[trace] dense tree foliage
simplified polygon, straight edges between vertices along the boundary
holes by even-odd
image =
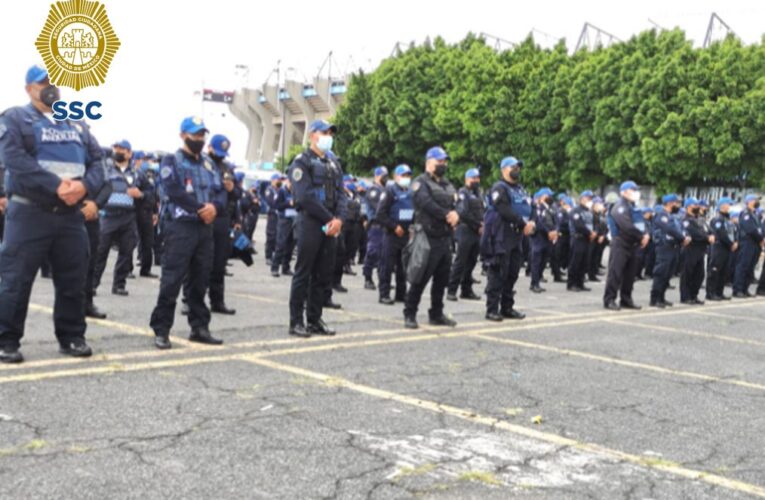
[[[458,181],[466,169],[480,164],[488,181],[497,177],[499,160],[510,153],[526,161],[525,181],[532,185],[579,189],[607,184],[629,178],[667,190],[707,184],[737,184],[762,187],[765,182],[765,43],[745,47],[733,36],[706,49],[694,48],[682,31],[644,32],[627,41],[597,50],[569,54],[564,44],[544,50],[528,39],[512,50],[498,52],[473,35],[452,46],[439,39],[409,48],[382,62],[373,73],[352,75],[345,103],[335,118],[340,130],[336,147],[346,166],[358,174],[368,175],[373,165],[407,163],[420,170],[426,148],[441,143],[453,158],[449,176]]]

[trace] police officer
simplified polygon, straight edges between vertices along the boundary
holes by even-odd
[[[683,250],[684,255],[680,283],[680,291],[681,303],[689,305],[701,305],[705,302],[698,299],[698,294],[704,279],[704,260],[706,255],[707,245],[715,243],[715,238],[707,232],[700,211],[699,201],[692,197],[685,200],[686,214],[682,222],[684,233],[691,238],[691,242]]]
[[[456,255],[451,270],[447,293],[447,300],[457,301],[457,290],[461,287],[460,298],[471,300],[480,300],[480,296],[473,291],[473,280],[472,273],[478,259],[480,248],[480,236],[483,222],[484,208],[483,194],[480,189],[480,171],[476,168],[470,168],[465,175],[465,186],[461,188],[458,193],[457,210],[460,220],[456,230]]]
[[[323,120],[315,120],[309,126],[310,146],[295,158],[289,170],[289,176],[298,213],[297,220],[297,260],[290,293],[290,319],[289,334],[306,338],[313,334],[324,335],[334,335],[334,331],[322,321],[322,311],[327,292],[330,288],[338,236],[341,232],[346,212],[347,199],[344,193],[342,169],[331,154],[336,127]],[[306,313],[307,326],[304,320],[304,309]]]
[[[288,276],[292,276],[293,274],[290,268],[290,264],[295,245],[295,226],[297,214],[289,180],[283,179],[284,184],[279,184],[279,189],[276,202],[276,207],[279,218],[277,228],[277,241],[274,256],[272,259],[271,271],[272,277],[279,277],[281,268],[281,274]]]
[[[636,274],[636,279],[641,281],[646,278],[643,276],[644,271],[646,276],[650,277],[653,270],[655,256],[654,251],[654,241],[651,239],[646,247],[638,250],[638,268]],[[652,231],[654,212],[652,207],[643,207],[641,210],[645,226],[645,232],[650,235],[653,234]]]
[[[637,267],[637,249],[646,247],[651,236],[646,233],[642,213],[634,206],[640,199],[640,192],[637,184],[632,181],[626,181],[620,185],[620,198],[613,206],[610,211],[609,224],[612,237],[607,279],[604,297],[604,308],[611,310],[618,310],[622,307],[628,309],[641,309],[632,299],[632,293]],[[616,304],[616,297],[620,292],[620,303]]]
[[[283,180],[282,173],[273,173],[270,179],[270,185],[264,190],[264,198],[267,208],[266,243],[265,246],[265,256],[267,265],[271,266],[274,252],[276,247],[276,243],[278,219],[278,213],[276,209],[276,200],[279,188]]]
[[[595,241],[598,235],[595,229],[592,209],[593,205],[593,191],[585,190],[580,194],[579,203],[569,214],[569,229],[571,236],[571,244],[570,259],[568,267],[567,286],[568,291],[577,292],[590,291],[591,289],[585,286],[584,281],[588,265],[588,257],[590,242]]]
[[[377,208],[380,198],[386,187],[389,173],[387,167],[383,166],[377,166],[374,171],[374,180],[373,184],[367,191],[366,199],[369,223],[367,230],[367,248],[364,261],[363,269],[363,273],[365,281],[365,289],[372,290],[376,289],[373,279],[373,271],[379,267],[380,256],[382,245],[383,230],[380,224],[376,219]]]
[[[536,228],[534,233],[531,237],[531,281],[530,290],[534,293],[541,293],[546,290],[540,286],[544,269],[550,259],[553,247],[558,237],[555,216],[552,206],[553,192],[550,188],[544,187],[535,194],[536,203],[532,215]]]
[[[155,230],[158,220],[159,200],[158,198],[156,172],[153,167],[153,155],[146,155],[141,167],[140,172],[145,181],[142,192],[143,196],[136,200],[136,220],[138,232],[140,269],[139,276],[154,279],[159,277],[151,271],[154,261],[154,244]]]
[[[89,193],[83,202],[83,206],[81,210],[85,219],[85,226],[88,237],[89,247],[89,254],[87,271],[84,290],[86,300],[85,303],[85,312],[86,316],[96,319],[106,319],[107,314],[100,310],[94,303],[95,290],[95,272],[97,255],[100,239],[100,211],[104,209],[112,192],[112,186],[110,182],[104,182],[100,190],[93,196]]]
[[[347,198],[346,205],[346,215],[342,231],[338,239],[338,248],[333,276],[333,290],[345,294],[348,290],[342,284],[342,278],[346,270],[350,270],[350,263],[357,250],[358,244],[358,226],[361,219],[361,201],[356,190],[355,178],[347,174],[344,178],[344,190]]]
[[[431,307],[428,312],[430,325],[455,326],[457,322],[446,316],[443,311],[444,306],[443,301],[445,290],[448,284],[451,266],[452,232],[459,222],[459,216],[455,209],[457,199],[457,195],[451,183],[445,178],[449,157],[442,147],[434,146],[427,151],[425,159],[425,172],[412,182],[412,191],[414,210],[414,222],[428,240],[430,248],[428,264],[419,280],[411,285],[406,294],[404,311],[405,327],[413,329],[419,328],[416,318],[418,308],[423,291],[432,277],[431,294]]]
[[[136,213],[135,209],[136,201],[143,197],[143,191],[146,187],[147,181],[134,167],[131,161],[131,145],[126,139],[113,144],[113,157],[107,160],[107,181],[111,183],[112,192],[103,210],[101,221],[99,246],[95,265],[94,288],[98,288],[105,268],[111,247],[116,244],[118,248],[118,257],[114,269],[112,291],[113,295],[127,296],[126,281],[132,267],[133,252],[137,242]]]
[[[721,197],[717,203],[718,215],[713,220],[711,226],[716,241],[712,246],[708,269],[706,288],[706,299],[712,301],[728,300],[731,298],[723,293],[726,282],[726,274],[732,254],[738,250],[734,225],[730,219],[730,209],[734,202],[730,197]]]
[[[88,263],[88,241],[80,201],[99,192],[104,182],[103,152],[85,124],[68,121],[55,121],[51,117],[53,103],[59,100],[59,89],[49,83],[47,70],[35,65],[27,71],[25,88],[31,102],[26,106],[10,108],[0,115],[0,159],[6,170],[6,190],[9,200],[6,213],[5,237],[0,254],[0,362],[15,364],[24,360],[19,348],[24,329],[31,290],[38,270],[47,258],[52,268],[55,291],[54,318],[55,332],[62,354],[81,357],[91,356],[92,352],[84,338],[86,329],[84,289]]]
[[[531,235],[535,229],[535,224],[531,219],[532,209],[530,200],[520,181],[523,162],[511,156],[503,159],[500,164],[502,178],[492,186],[487,213],[484,220],[484,233],[482,237],[482,254],[488,258],[488,281],[486,289],[487,301],[486,319],[493,321],[501,321],[505,318],[514,319],[523,319],[526,315],[514,309],[514,286],[517,280],[522,260],[522,237]]]
[[[379,302],[386,305],[392,305],[396,302],[406,302],[406,272],[403,265],[403,251],[409,239],[409,229],[414,217],[414,206],[410,186],[412,178],[411,168],[405,164],[401,164],[394,169],[394,182],[386,188],[380,197],[377,209],[377,220],[384,229],[382,252],[379,269]],[[396,281],[396,291],[395,300],[390,297],[391,281],[391,275],[395,272]]]
[[[203,154],[208,130],[200,117],[188,117],[182,121],[179,133],[184,145],[174,153],[163,158],[160,170],[160,182],[167,199],[169,219],[165,228],[165,244],[159,293],[156,305],[151,316],[150,325],[155,334],[155,346],[160,349],[171,349],[169,335],[173,324],[176,303],[184,278],[188,274],[189,285],[187,297],[189,309],[188,320],[191,330],[189,341],[216,345],[223,343],[209,332],[210,312],[204,300],[208,288],[214,255],[213,226],[216,216],[224,210],[227,199],[219,174],[210,158]]]
[[[739,223],[739,236],[740,246],[738,260],[735,271],[733,291],[733,298],[745,298],[753,296],[748,289],[760,252],[760,248],[764,245],[763,230],[755,212],[760,206],[759,196],[751,194],[745,197],[744,202],[747,209],[740,214]]]
[[[565,282],[563,275],[563,269],[568,269],[570,245],[569,213],[573,208],[573,200],[564,193],[558,194],[558,206],[555,214],[556,220],[556,229],[558,233],[558,239],[555,243],[553,253],[555,258],[551,261],[551,269],[554,276],[554,282]]]
[[[604,200],[598,196],[594,196],[592,200],[592,206],[593,226],[594,230],[597,234],[596,238],[590,242],[590,251],[588,259],[588,274],[587,278],[589,282],[601,282],[598,276],[603,274],[601,270],[602,256],[608,243],[607,237],[608,233],[608,225],[606,219]]]
[[[690,238],[684,235],[678,216],[680,209],[680,200],[677,194],[669,193],[662,197],[663,209],[656,213],[652,235],[656,249],[656,261],[654,267],[652,285],[650,296],[650,306],[661,308],[672,306],[672,302],[667,301],[665,295],[679,258],[681,247],[690,244]]]

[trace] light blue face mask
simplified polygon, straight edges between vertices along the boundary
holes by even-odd
[[[333,137],[329,135],[321,135],[318,140],[317,146],[322,152],[326,153],[332,149],[333,145]]]
[[[401,177],[397,180],[397,183],[400,187],[404,188],[408,188],[410,186],[411,182],[411,178],[409,177]]]

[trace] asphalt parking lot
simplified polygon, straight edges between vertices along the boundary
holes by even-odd
[[[0,366],[0,498],[506,498],[741,498],[765,495],[765,302],[762,298],[662,310],[607,312],[601,308],[603,283],[594,283],[592,293],[567,293],[564,284],[548,283],[545,295],[530,294],[525,276],[518,281],[517,307],[529,316],[521,322],[484,322],[484,302],[447,302],[447,310],[459,323],[456,329],[425,327],[428,296],[424,297],[419,331],[404,330],[401,306],[378,305],[376,292],[364,290],[361,276],[344,278],[350,293],[334,295],[345,309],[325,312],[325,320],[339,331],[336,337],[293,338],[287,335],[289,278],[271,278],[260,254],[251,269],[236,262],[227,283],[227,302],[239,312],[233,317],[214,316],[211,330],[226,341],[220,348],[189,344],[185,318],[177,314],[172,351],[154,350],[148,321],[157,293],[157,281],[141,279],[128,282],[129,298],[110,296],[110,269],[106,274],[96,303],[110,315],[107,321],[89,321],[88,339],[96,355],[83,361],[58,356],[51,320],[52,284],[44,279],[36,282],[23,345],[25,364]],[[635,299],[646,306],[649,283],[637,283]]]

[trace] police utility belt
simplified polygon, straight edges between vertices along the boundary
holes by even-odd
[[[48,206],[42,205],[25,197],[14,194],[9,196],[10,201],[23,205],[35,207],[44,211],[60,215],[64,215],[73,213],[79,210],[80,203],[74,206],[64,206],[58,205]]]

